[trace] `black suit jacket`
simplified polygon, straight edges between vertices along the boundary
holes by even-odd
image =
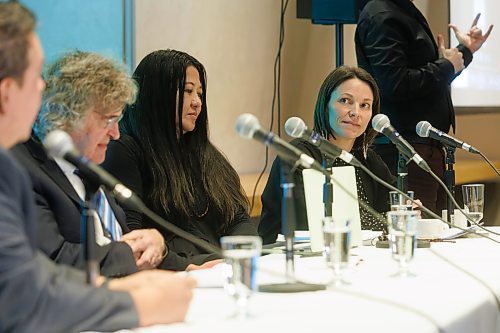
[[[27,169],[32,181],[37,209],[37,246],[55,262],[83,268],[84,264],[81,258],[81,239],[80,230],[81,208],[81,200],[69,181],[55,161],[48,157],[40,142],[30,138],[29,142],[13,147],[12,152],[21,164]],[[96,256],[101,268],[101,274],[108,276],[121,276],[130,274],[137,271],[133,254],[129,246],[123,242],[113,242],[104,246],[97,246]],[[117,219],[125,233],[129,231],[124,213],[114,200],[112,196],[107,193],[107,197]]]
[[[439,57],[437,45],[427,22],[424,17],[413,4],[410,0],[371,0],[364,8],[360,15],[355,35],[356,51],[358,65],[369,72],[376,79],[381,91],[381,112],[388,115],[393,126],[409,141],[418,143],[420,139],[415,133],[416,124],[422,120],[428,121],[435,127],[445,132],[449,131],[450,125],[454,125],[454,112],[449,89],[449,85],[455,77],[453,65],[447,60]],[[463,54],[466,67],[472,60],[472,53],[463,44],[457,47]]]
[[[49,332],[114,331],[138,326],[138,315],[129,293],[112,291],[105,288],[94,288],[85,284],[85,276],[83,272],[64,265],[57,265],[36,249],[36,210],[29,177],[21,165],[15,161],[11,154],[0,148],[0,332]]]

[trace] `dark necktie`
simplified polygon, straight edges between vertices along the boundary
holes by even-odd
[[[123,232],[120,225],[117,220],[104,192],[101,188],[98,188],[92,200],[92,201],[96,208],[102,224],[105,230],[105,236],[109,238],[114,241],[118,241],[121,239]],[[79,169],[75,169],[73,173],[79,177],[85,185],[85,181]]]

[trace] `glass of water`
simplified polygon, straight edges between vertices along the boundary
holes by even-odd
[[[398,262],[399,266],[399,271],[392,276],[401,277],[415,276],[408,269],[408,264],[413,258],[416,245],[416,228],[418,220],[416,211],[392,211],[387,213],[389,236],[389,243],[392,253],[392,258]]]
[[[389,191],[389,196],[391,211],[409,210],[413,210],[411,201],[406,199],[403,195],[396,191]],[[407,194],[413,201],[414,197],[414,191],[407,191]]]
[[[463,202],[469,219],[473,224],[477,224],[481,221],[483,217],[484,201],[484,184],[472,184],[468,185],[462,185]]]
[[[244,319],[248,317],[247,308],[248,300],[253,292],[256,288],[256,270],[257,260],[261,253],[262,245],[262,241],[260,237],[256,236],[226,236],[221,238],[221,245],[226,264],[225,277],[226,278],[224,287],[226,291],[236,301],[237,310],[234,317],[238,319]]]
[[[348,220],[333,219],[332,217],[324,217],[323,222],[324,248],[323,253],[329,268],[333,270],[334,277],[331,286],[336,287],[347,284],[349,284],[344,278],[343,273],[349,264],[350,246],[350,228]]]

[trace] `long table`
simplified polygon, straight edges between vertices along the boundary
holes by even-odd
[[[196,289],[185,323],[156,326],[132,331],[144,333],[165,332],[283,332],[420,332],[479,333],[500,332],[500,244],[481,238],[465,238],[450,242],[433,243],[430,249],[417,249],[410,268],[417,276],[406,278],[395,278],[390,276],[397,270],[396,262],[392,260],[389,249],[381,249],[369,246],[352,249],[351,264],[347,277],[351,285],[322,291],[288,294],[255,293],[250,300],[249,309],[252,317],[245,320],[228,319],[234,309],[233,301],[226,295],[222,287],[221,266],[202,272],[193,273],[200,282],[200,288]],[[327,283],[332,276],[322,257],[315,257],[296,257],[296,277],[302,281],[317,283]],[[283,282],[284,256],[279,253],[262,257],[259,261],[258,283]],[[494,228],[498,233],[500,228]]]

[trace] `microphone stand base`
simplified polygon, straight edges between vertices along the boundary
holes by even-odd
[[[288,293],[307,292],[323,290],[326,290],[326,285],[318,284],[310,284],[298,282],[293,282],[289,283],[283,283],[263,285],[259,285],[259,292],[274,293]]]
[[[419,240],[421,239],[417,240],[417,248],[430,248],[431,245],[429,241],[425,240]],[[388,240],[378,240],[376,243],[376,248],[388,248],[390,247],[389,242]]]

